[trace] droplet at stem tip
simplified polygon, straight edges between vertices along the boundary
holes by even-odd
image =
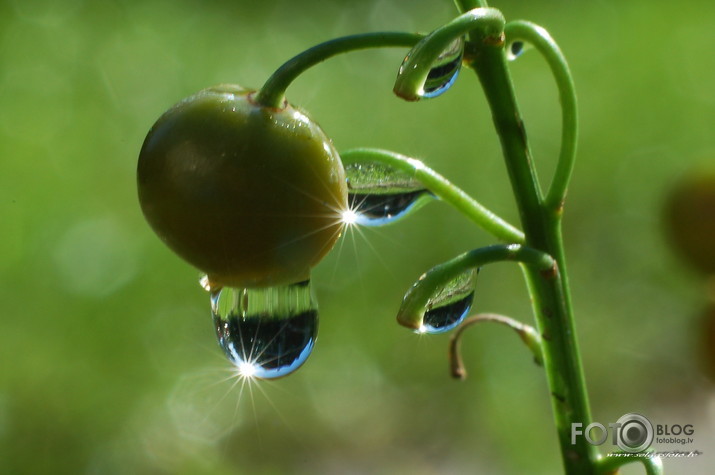
[[[416,319],[401,315],[398,315],[397,320],[398,324],[411,330],[418,331],[423,327],[421,319]]]
[[[415,94],[396,89],[392,90],[396,96],[408,102],[417,102],[420,100],[420,96]]]

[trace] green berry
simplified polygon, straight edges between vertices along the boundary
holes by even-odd
[[[248,288],[289,284],[306,280],[312,267],[331,249],[342,231],[341,212],[347,208],[347,191],[344,171],[337,152],[320,127],[303,112],[288,105],[281,109],[268,108],[253,102],[254,92],[235,85],[221,85],[201,91],[181,101],[162,115],[150,130],[141,149],[138,166],[138,184],[139,198],[145,217],[162,240],[181,257],[208,275],[211,285]]]

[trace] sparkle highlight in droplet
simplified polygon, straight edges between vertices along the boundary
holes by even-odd
[[[237,367],[238,375],[244,378],[251,378],[256,375],[257,369],[254,363],[248,362],[241,362]]]
[[[344,224],[348,225],[352,225],[357,223],[359,216],[354,209],[348,209],[344,210],[341,214],[341,220]]]

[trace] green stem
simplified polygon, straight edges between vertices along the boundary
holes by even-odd
[[[577,115],[577,103],[574,84],[567,62],[556,42],[544,28],[527,21],[515,21],[507,23],[505,31],[507,41],[511,44],[518,41],[524,41],[534,46],[546,60],[556,81],[562,112],[562,125],[561,148],[556,170],[545,200],[545,205],[548,210],[560,215],[572,172],[575,159],[578,132]]]
[[[432,193],[455,208],[483,229],[502,241],[524,243],[524,234],[513,226],[482,205],[462,190],[419,160],[392,152],[377,149],[363,148],[357,148],[340,153],[343,164],[347,166],[354,163],[376,162],[401,171],[420,182]]]
[[[558,437],[562,453],[562,460],[567,473],[584,475],[595,474],[598,451],[582,437],[571,444],[571,427],[573,423],[582,423],[585,427],[591,422],[591,418],[585,382],[576,338],[569,293],[559,219],[544,209],[541,194],[531,158],[525,131],[516,100],[503,46],[481,42],[478,54],[474,57],[472,67],[476,70],[486,96],[501,143],[509,175],[518,206],[528,245],[553,256],[557,262],[557,272],[547,273],[537,271],[530,267],[525,267],[525,274],[532,299],[537,326],[543,341],[544,362]]]
[[[541,345],[541,338],[536,330],[532,327],[507,316],[490,313],[481,313],[467,318],[451,336],[449,348],[449,355],[451,375],[457,379],[464,380],[467,376],[467,372],[464,366],[461,354],[461,343],[463,332],[468,328],[478,323],[485,322],[491,322],[503,325],[515,331],[531,352],[535,362],[538,366],[543,366],[543,359]]]
[[[398,323],[408,328],[418,330],[423,323],[424,314],[431,298],[434,294],[436,289],[442,288],[451,281],[470,269],[475,269],[491,263],[507,261],[518,262],[524,264],[536,273],[552,274],[555,269],[555,262],[553,258],[542,251],[518,244],[500,244],[474,249],[436,266],[424,273],[406,294],[404,298],[397,317]]]
[[[292,81],[309,68],[331,57],[339,54],[363,49],[385,47],[412,47],[424,37],[418,34],[399,32],[376,32],[342,37],[321,43],[301,53],[289,60],[276,70],[264,84],[255,97],[256,102],[267,107],[283,108],[285,91]]]
[[[650,456],[652,452],[636,454],[631,454],[620,451],[616,451],[609,456],[602,458],[598,462],[598,469],[597,473],[600,475],[614,475],[623,466],[630,463],[641,462],[644,466],[645,471],[647,475],[663,475],[663,466],[661,458],[657,456]]]

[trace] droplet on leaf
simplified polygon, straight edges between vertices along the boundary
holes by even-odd
[[[433,195],[425,188],[423,184],[401,171],[381,163],[365,162],[346,164],[345,168],[348,184],[348,201],[351,214],[349,219],[356,224],[367,226],[379,226],[391,223],[411,213],[427,202]]]
[[[417,93],[418,98],[433,98],[439,96],[450,88],[456,80],[461,69],[464,52],[464,37],[460,37],[452,42],[431,64],[429,71],[423,85]],[[399,74],[405,74],[410,73],[406,70],[407,64],[412,57],[409,53],[403,61]],[[419,51],[418,46],[413,51]],[[418,66],[413,63],[412,67]]]
[[[460,324],[468,314],[472,307],[478,269],[469,269],[448,282],[445,286],[438,289],[428,301],[426,306],[422,324],[416,332],[434,334],[443,333],[451,330]]]

